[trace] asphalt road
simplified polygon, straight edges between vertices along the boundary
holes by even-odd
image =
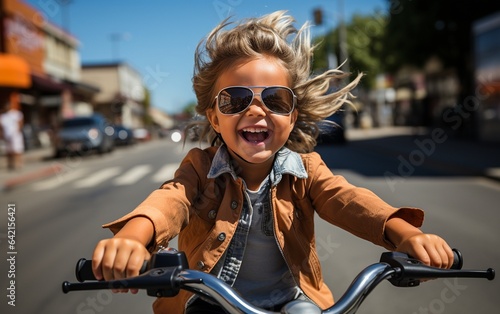
[[[1,246],[4,258],[0,259],[0,274],[5,296],[0,304],[0,313],[149,313],[153,299],[142,292],[138,295],[116,294],[106,291],[74,292],[66,295],[61,292],[61,282],[74,279],[75,262],[82,257],[90,257],[96,242],[111,235],[99,226],[128,212],[172,174],[188,147],[166,141],[155,141],[134,147],[121,149],[103,157],[71,158],[48,161],[62,165],[66,171],[56,177],[24,186],[2,195]],[[359,142],[352,142],[345,146],[317,148],[334,172],[343,175],[353,183],[371,189],[394,206],[412,206],[424,208],[426,212],[424,231],[442,235],[451,245],[462,250],[465,260],[464,268],[500,268],[500,214],[498,210],[500,183],[478,177],[450,177],[422,166],[411,176],[399,179],[386,175],[397,170],[393,156],[371,153]],[[430,281],[415,288],[396,288],[384,282],[368,297],[358,313],[495,313],[500,307],[500,280],[490,282],[483,279],[443,279]],[[317,229],[317,247],[323,266],[324,278],[338,299],[361,269],[377,261],[382,249],[318,220]],[[7,230],[8,204],[15,204],[16,232],[15,255],[9,254]],[[6,259],[13,257],[15,261],[15,307],[8,305],[9,285],[12,263]]]

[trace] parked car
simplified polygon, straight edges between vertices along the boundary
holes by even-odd
[[[320,133],[317,139],[318,144],[342,144],[346,143],[345,131],[344,126],[344,114],[341,110],[326,119],[317,123]]]
[[[134,139],[140,142],[143,142],[148,141],[151,139],[151,135],[148,129],[144,128],[136,128],[138,129],[134,129],[133,132]]]
[[[113,126],[114,130],[114,139],[115,145],[123,146],[127,145],[131,145],[135,143],[134,135],[132,129],[126,127],[122,125],[115,125]]]
[[[96,151],[100,154],[110,152],[114,149],[114,129],[102,115],[98,114],[94,114],[90,116],[78,117],[64,120],[62,123],[60,128],[56,135],[55,144],[55,156],[58,157],[66,153],[72,153],[85,154]]]

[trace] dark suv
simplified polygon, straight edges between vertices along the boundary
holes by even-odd
[[[326,119],[317,123],[320,133],[317,139],[318,144],[344,144],[347,142],[345,134],[344,125],[344,114],[341,110]]]
[[[114,149],[114,129],[102,115],[98,114],[94,114],[90,116],[79,117],[63,120],[61,127],[56,135],[55,146],[55,156],[58,157],[66,153],[77,153],[82,155],[96,150],[99,154],[110,152]]]

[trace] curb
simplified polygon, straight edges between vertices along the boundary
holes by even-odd
[[[500,182],[500,168],[494,168],[484,169],[476,168],[468,166],[461,164],[457,164],[450,161],[445,161],[433,158],[430,156],[426,156],[427,166],[433,169],[446,172],[450,174],[457,175],[473,176],[482,177]],[[381,147],[377,145],[369,144],[370,149],[380,154],[391,156],[395,156],[408,154],[408,152],[404,150],[399,150],[388,147]]]
[[[6,180],[0,188],[1,191],[8,191],[13,189],[21,185],[45,178],[54,175],[63,171],[63,167],[60,165],[51,165],[22,175],[17,177]]]
[[[483,173],[484,177],[489,178],[487,179],[495,180],[498,182],[500,182],[500,168],[491,168],[489,169],[485,169],[487,170]]]

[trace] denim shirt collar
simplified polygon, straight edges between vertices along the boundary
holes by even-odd
[[[276,154],[272,169],[269,176],[271,182],[273,186],[277,185],[281,180],[284,174],[290,174],[296,176],[297,178],[304,179],[308,176],[301,158],[299,154],[283,146]],[[221,145],[214,156],[211,167],[207,176],[210,179],[218,177],[224,173],[229,173],[235,181],[238,176],[231,163],[231,159],[226,145]]]

